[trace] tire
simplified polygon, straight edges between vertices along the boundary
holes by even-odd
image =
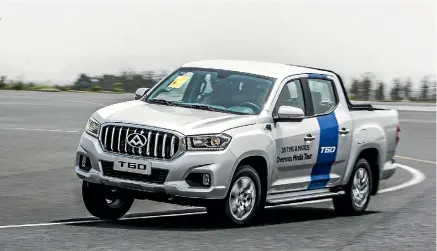
[[[373,184],[371,169],[369,164],[366,159],[360,158],[356,163],[348,183],[345,187],[345,194],[341,196],[333,198],[333,202],[336,213],[340,215],[349,216],[355,216],[362,215],[367,208],[370,201],[370,194]],[[361,190],[363,196],[362,197],[363,200],[358,204],[353,198],[361,198],[358,196],[354,196],[355,189],[354,182],[360,180],[365,183],[357,187],[363,187]],[[362,179],[359,179],[360,175],[364,175]],[[363,185],[367,182],[367,187]]]
[[[257,215],[260,208],[261,197],[262,193],[261,188],[261,181],[259,176],[255,169],[249,165],[240,165],[237,169],[231,181],[229,190],[226,197],[207,207],[207,214],[214,220],[218,220],[222,223],[229,223],[233,225],[240,226],[247,225],[253,222]],[[248,183],[249,189],[253,192],[243,194],[238,199],[234,197],[235,193],[232,191],[239,192],[239,186],[243,185]],[[241,209],[244,208],[250,211],[243,213],[243,217],[239,217],[234,211],[231,205],[235,205],[235,203],[241,203]]]
[[[125,191],[115,188],[98,184],[83,181],[82,186],[82,193],[83,201],[89,213],[98,218],[105,220],[116,220],[122,217],[128,212],[132,205],[135,199],[132,195]]]

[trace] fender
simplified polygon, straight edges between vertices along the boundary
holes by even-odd
[[[267,186],[270,187],[272,170],[273,170],[273,164],[275,160],[274,158],[276,150],[274,141],[271,135],[268,131],[264,129],[263,125],[257,124],[243,127],[236,128],[223,132],[233,137],[230,146],[229,144],[230,151],[235,157],[237,161],[233,167],[231,172],[230,177],[232,177],[237,167],[242,160],[248,157],[257,156],[263,157],[266,161],[267,165]]]

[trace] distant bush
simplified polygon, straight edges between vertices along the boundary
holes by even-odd
[[[11,89],[16,90],[24,90],[24,84],[21,82],[16,82],[12,84]]]
[[[95,92],[103,90],[102,89],[102,87],[98,85],[95,85],[90,88],[92,90],[90,91],[95,91]]]
[[[6,87],[6,77],[4,76],[0,76],[0,89],[5,89]]]
[[[118,83],[114,83],[112,87],[112,91],[115,92],[123,92],[123,89],[121,83],[117,82]]]

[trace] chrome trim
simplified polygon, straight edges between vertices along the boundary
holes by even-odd
[[[106,149],[106,144],[107,142],[106,141],[108,132],[108,128],[106,128],[105,132],[104,145]]]
[[[170,156],[171,158],[174,154],[174,148],[176,136],[173,136],[171,140],[170,149]]]
[[[155,127],[151,126],[147,126],[138,124],[134,124],[121,122],[105,122],[101,124],[101,128],[108,125],[119,126],[140,128],[142,129],[154,131],[158,131],[161,133],[165,133],[174,134],[181,138],[185,137],[185,135],[177,131],[172,130],[168,129]]]
[[[162,157],[165,158],[165,144],[167,136],[167,133],[165,133],[163,138],[162,145]]]
[[[150,147],[151,133],[152,135],[151,131],[149,131],[147,139],[148,140],[147,142],[147,146],[146,155],[149,156],[150,154]]]
[[[155,136],[155,140],[154,151],[154,157],[158,157],[158,144],[159,136],[159,132],[157,132]]]
[[[128,145],[127,141],[127,137],[129,134],[129,129],[130,129],[128,126],[125,137],[125,143],[126,141],[125,146],[125,153],[129,153],[127,151],[127,145]]]
[[[115,127],[113,127],[112,130],[111,143],[110,141],[111,145],[111,151],[113,151],[113,146],[114,142],[113,138],[114,138]]]
[[[142,155],[142,148],[144,147],[139,147],[139,154]],[[143,128],[140,133],[142,135],[144,132]]]
[[[135,124],[126,123],[118,122],[106,122],[101,124],[102,130],[99,131],[98,140],[101,148],[104,152],[115,156],[119,156],[131,158],[136,158],[155,159],[159,161],[171,161],[180,156],[186,151],[185,135],[177,131],[166,129],[154,127]],[[143,155],[139,156],[127,151],[127,136],[130,130],[134,128],[139,129],[143,129],[149,131],[150,137],[148,135],[148,144],[149,153],[147,156]],[[150,151],[150,140],[153,134],[154,133],[162,135],[163,133],[172,134],[174,138],[173,144],[176,144],[176,140],[178,140],[178,146],[176,150],[171,150],[175,148],[174,147],[170,150],[174,152],[172,156],[163,157],[159,157],[158,152],[152,156],[152,153]],[[104,133],[104,130],[106,130],[106,136],[108,132],[108,126],[127,127],[126,131],[125,146],[125,152],[119,151],[121,152],[112,151],[106,148],[102,141],[102,137]],[[155,144],[159,143],[155,141]],[[155,148],[157,152],[157,148],[155,147]]]
[[[120,127],[118,139],[118,148],[117,148],[119,152],[120,152],[121,134],[123,127]]]
[[[134,156],[135,154],[135,147],[132,147],[132,152]],[[137,133],[138,128],[135,128],[134,133]]]

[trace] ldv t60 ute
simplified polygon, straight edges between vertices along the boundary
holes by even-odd
[[[396,169],[394,158],[400,135],[397,110],[377,109],[367,104],[352,104],[348,98],[340,76],[331,71],[300,66],[263,62],[224,60],[207,60],[188,63],[176,69],[150,89],[140,88],[137,92],[134,100],[115,104],[99,109],[89,119],[76,152],[75,172],[83,181],[82,190],[84,204],[91,214],[102,219],[116,220],[126,214],[136,198],[163,202],[206,207],[207,213],[238,225],[249,224],[265,206],[331,198],[338,214],[359,215],[365,211],[372,196],[377,194],[380,181],[393,175]]]

